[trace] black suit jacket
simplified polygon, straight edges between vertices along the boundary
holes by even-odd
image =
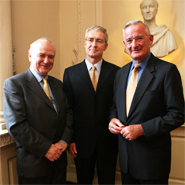
[[[52,92],[56,102],[57,112],[55,110],[51,102],[48,98],[44,92],[42,88],[34,76],[28,68],[27,72],[14,76],[6,80],[4,84],[4,115],[6,126],[9,132],[16,141],[17,165],[18,175],[31,178],[39,177],[44,176],[51,173],[54,167],[59,167],[57,168],[65,167],[67,163],[66,152],[63,152],[60,158],[54,162],[50,162],[47,158],[43,157],[48,150],[52,143],[56,143],[60,140],[63,140],[69,144],[72,136],[72,111],[69,107],[67,100],[63,91],[63,85],[61,81],[53,77],[49,76],[48,79]]]
[[[64,73],[64,80],[63,78],[64,87],[69,103],[72,108],[74,115],[74,136],[73,140],[76,144],[78,155],[80,157],[89,158],[95,150],[95,147],[97,147],[99,152],[103,155],[109,157],[113,154],[117,153],[117,136],[110,133],[108,129],[110,108],[112,104],[113,100],[113,85],[115,74],[119,67],[107,62],[103,61],[99,78],[96,92],[95,92],[84,60],[83,62],[71,67],[67,68]]]
[[[144,136],[142,136],[133,141],[129,141],[120,135],[119,136],[119,142],[120,168],[125,174],[129,170],[132,176],[137,179],[155,179],[168,176],[170,171],[171,153],[171,141],[170,132],[184,123],[184,100],[181,79],[178,71],[175,65],[163,61],[151,55],[151,56],[144,70],[137,87],[130,110],[128,117],[126,115],[126,108],[125,103],[127,80],[131,64],[130,62],[118,71],[115,78],[114,91],[114,104],[111,113],[111,118],[117,118],[125,125],[141,124],[144,131]]]

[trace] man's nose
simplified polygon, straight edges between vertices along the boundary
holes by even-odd
[[[132,41],[132,47],[136,47],[138,44],[138,43],[134,38]]]
[[[44,63],[49,63],[49,57],[47,55],[44,60]]]
[[[96,46],[97,45],[97,41],[95,40],[92,41],[92,46]]]

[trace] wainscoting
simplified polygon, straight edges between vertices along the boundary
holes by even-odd
[[[15,185],[18,183],[18,179],[16,167],[17,160],[16,159],[15,147],[15,143],[11,136],[10,136],[6,130],[1,130],[0,137],[0,185]],[[170,177],[169,181],[169,185],[184,185],[185,183],[185,127],[184,125],[171,132],[172,140],[172,160]],[[73,158],[68,154],[67,178],[68,183],[75,183],[77,182],[76,175],[76,171]],[[114,184],[121,184],[121,179],[119,166],[117,163],[116,176],[116,183]],[[98,184],[97,177],[95,174],[94,183],[94,184]]]

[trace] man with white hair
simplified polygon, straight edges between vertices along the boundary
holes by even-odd
[[[31,63],[30,68],[24,73],[11,77],[4,82],[4,116],[7,129],[16,142],[17,166],[17,170],[19,178],[19,184],[66,184],[66,168],[67,162],[66,149],[71,140],[72,134],[72,111],[69,106],[65,95],[63,91],[63,85],[61,81],[53,77],[48,75],[48,73],[53,67],[55,55],[55,49],[53,44],[46,38],[42,38],[35,41],[30,47],[28,54],[29,60]]]
[[[153,37],[148,28],[142,21],[134,20],[127,23],[123,29],[124,43],[128,52],[132,59],[132,61],[121,68],[116,74],[114,84],[114,98],[110,116],[111,120],[109,124],[109,129],[111,133],[118,134],[119,138],[119,161],[122,179],[122,184],[168,184],[168,180],[170,171],[171,157],[171,139],[170,132],[180,126],[184,123],[184,99],[181,78],[177,68],[175,65],[159,59],[150,52],[150,47],[153,41]]]

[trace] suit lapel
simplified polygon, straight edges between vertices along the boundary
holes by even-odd
[[[127,117],[126,112],[126,92],[127,84],[128,76],[130,69],[132,63],[130,62],[126,67],[125,65],[124,71],[123,69],[121,76],[120,74],[121,79],[120,77],[120,83],[118,83],[122,85],[120,85],[120,89],[119,92],[123,92],[123,95],[119,97],[121,97],[124,99],[120,99],[120,106],[122,106],[120,110],[123,110],[123,117],[122,119],[126,121],[127,120],[123,119]],[[124,101],[125,103],[125,104],[123,103]]]
[[[51,90],[55,100],[55,105],[58,113],[59,109],[59,101],[58,101],[61,97],[58,95],[60,94],[56,92],[58,92],[57,89],[57,84],[56,86],[54,79],[53,81],[53,77],[52,79],[49,75],[48,78],[48,82],[50,86]],[[53,106],[52,107],[53,109]]]
[[[100,75],[98,81],[96,92],[97,94],[98,92],[103,85],[104,83],[111,73],[111,69],[110,71],[109,67],[105,61],[103,60],[101,68]]]
[[[148,62],[143,72],[139,82],[136,89],[133,99],[130,109],[128,117],[130,116],[136,107],[137,105],[140,101],[146,90],[148,86],[152,80],[154,78],[153,73],[155,70],[154,64],[155,60],[155,58],[152,54],[151,57],[150,57]]]
[[[48,98],[47,96],[38,82],[34,76],[31,72],[30,69],[28,69],[25,74],[25,79],[27,80],[27,84],[28,88],[32,91],[41,99],[45,102],[51,107],[53,108],[53,106],[51,102]]]
[[[85,60],[79,65],[78,69],[78,71],[79,69],[78,74],[83,82],[93,91],[94,91],[94,89],[89,75],[86,64],[85,65]]]

